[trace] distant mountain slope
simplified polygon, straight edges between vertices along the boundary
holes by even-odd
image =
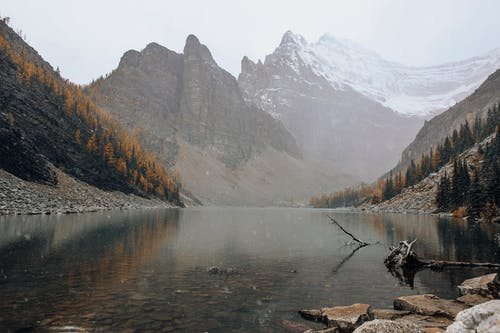
[[[301,36],[288,31],[284,36],[282,44],[286,43],[287,61],[292,68],[298,70],[301,64],[310,67],[315,74],[324,78],[337,90],[352,89],[385,106],[403,114],[412,115],[428,116],[448,108],[472,93],[488,76],[500,67],[500,48],[483,55],[460,61],[425,67],[413,67],[385,60],[376,53],[361,46],[349,40],[335,37],[327,34],[323,36],[315,43],[309,43]]]
[[[0,167],[22,179],[54,185],[59,181],[51,165],[85,182],[105,190],[114,190],[148,196],[155,196],[180,204],[179,185],[174,176],[160,166],[153,156],[142,149],[134,137],[119,127],[117,123],[105,112],[96,107],[79,87],[63,79],[40,56],[3,22],[0,22],[0,139]]]
[[[118,67],[111,74],[92,83],[86,90],[97,103],[118,117],[123,125],[138,132],[144,145],[158,152],[164,163],[177,170],[186,181],[186,186],[206,203],[240,205],[275,205],[288,198],[307,200],[312,190],[326,182],[344,184],[352,179],[343,176],[336,170],[318,170],[318,166],[312,166],[302,159],[302,154],[294,138],[281,123],[257,107],[246,103],[235,78],[216,64],[208,48],[191,35],[187,39],[183,54],[179,54],[155,43],[148,44],[141,52],[131,50],[124,54]]]
[[[476,117],[484,118],[491,107],[500,102],[500,70],[497,70],[484,81],[476,91],[459,103],[441,114],[426,122],[415,138],[402,153],[402,164],[407,165],[412,159],[415,160],[442,141],[446,136],[450,136],[454,130],[458,128],[467,121],[472,125]]]
[[[267,56],[265,62],[254,63],[245,57],[242,61],[242,71],[238,79],[241,88],[247,101],[265,110],[274,117],[281,120],[295,137],[307,160],[313,160],[326,166],[343,170],[354,175],[359,180],[369,181],[383,173],[397,162],[401,152],[407,143],[411,141],[423,122],[424,119],[404,116],[361,94],[348,86],[334,87],[327,78],[317,73],[302,57],[300,51],[305,42],[297,36],[287,32],[278,48],[271,54]]]

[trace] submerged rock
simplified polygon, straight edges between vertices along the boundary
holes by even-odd
[[[285,332],[296,333],[302,333],[308,331],[312,331],[310,327],[304,324],[295,322],[288,320],[282,320],[281,322],[281,326],[287,331]]]
[[[234,268],[224,268],[216,266],[212,266],[207,268],[207,272],[210,274],[215,275],[221,274],[222,275],[231,275],[236,274],[239,272]]]
[[[491,274],[485,275],[470,279],[466,280],[460,285],[458,286],[460,295],[476,294],[487,297],[500,298],[500,280],[497,273],[493,273]]]
[[[421,333],[422,331],[418,326],[413,323],[405,321],[401,321],[383,320],[376,319],[372,321],[366,322],[356,329],[353,333],[382,333],[380,332],[389,333]]]
[[[500,333],[500,300],[493,300],[488,302],[478,305],[460,312],[457,316],[455,322],[447,328],[446,333]]]
[[[443,299],[431,294],[426,294],[422,295],[404,296],[395,299],[393,303],[395,310],[404,310],[409,311],[415,314],[431,316],[442,316],[453,319],[458,313],[466,308],[465,304],[452,300]]]

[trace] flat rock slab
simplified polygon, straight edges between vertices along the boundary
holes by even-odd
[[[445,329],[439,328],[426,328],[422,329],[422,332],[425,333],[440,333],[445,332]]]
[[[328,308],[324,308],[320,310],[302,310],[298,313],[305,319],[321,322],[332,328],[337,328],[341,332],[351,332],[366,321],[374,320],[374,318],[370,304],[363,304],[358,303],[348,306],[343,306]]]
[[[387,333],[422,333],[422,331],[419,326],[418,326],[413,323],[405,321],[401,321],[383,320],[376,319],[372,321],[366,322],[355,330],[354,333],[378,333],[382,332]]]
[[[396,319],[410,314],[410,312],[409,311],[405,311],[389,309],[376,309],[372,310],[375,319],[394,320]]]
[[[500,281],[499,277],[497,273],[493,273],[491,274],[485,275],[470,279],[466,280],[460,285],[458,287],[460,295],[477,294],[487,297],[490,296],[494,298],[500,298]]]
[[[492,300],[492,297],[487,297],[477,294],[468,294],[457,298],[456,300],[470,307],[484,303],[489,301]]]
[[[500,333],[500,300],[493,300],[462,311],[458,314],[454,323],[447,328],[446,333]]]
[[[443,316],[454,319],[456,315],[467,307],[465,304],[454,300],[449,300],[443,299],[431,294],[425,294],[423,295],[403,296],[395,299],[393,303],[395,309],[409,311],[416,314],[431,316]]]
[[[445,317],[439,316],[428,316],[415,314],[411,314],[395,320],[398,321],[407,321],[412,322],[418,326],[422,329],[446,329],[449,325],[453,323],[453,320]]]

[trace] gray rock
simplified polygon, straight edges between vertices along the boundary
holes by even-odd
[[[493,300],[488,302],[478,305],[460,312],[457,316],[455,322],[447,328],[446,333],[500,333],[500,300]]]
[[[413,323],[405,321],[401,321],[383,320],[375,319],[375,320],[367,322],[362,325],[353,331],[356,333],[416,333],[421,333],[422,331],[419,327]]]

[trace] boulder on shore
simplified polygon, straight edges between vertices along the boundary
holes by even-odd
[[[454,323],[447,328],[446,333],[500,333],[500,300],[493,300],[488,302],[487,302],[462,311],[457,315]]]
[[[476,294],[486,297],[492,297],[496,299],[500,298],[500,280],[497,273],[493,273],[491,274],[485,275],[465,280],[462,284],[458,286],[459,291],[461,296],[465,295]]]

